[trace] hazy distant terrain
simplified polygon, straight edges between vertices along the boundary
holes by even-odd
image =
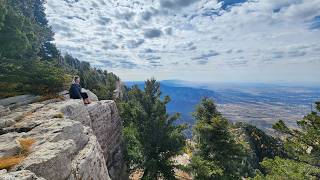
[[[188,123],[193,126],[194,122],[191,114],[194,110],[195,105],[200,101],[202,97],[210,97],[214,99],[223,115],[232,121],[239,121],[248,122],[268,131],[274,122],[280,119],[284,120],[291,126],[295,126],[295,122],[311,111],[311,104],[320,99],[320,87],[301,87],[289,85],[252,84],[225,84],[221,83],[209,84],[196,84],[188,82],[174,81],[161,81],[161,89],[164,95],[169,95],[172,100],[168,106],[168,112],[180,112],[182,117],[177,123]],[[142,86],[142,82],[128,82],[127,85],[138,84]]]

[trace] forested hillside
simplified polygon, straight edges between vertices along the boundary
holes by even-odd
[[[16,0],[0,0],[0,73],[0,98],[8,97],[26,93],[33,94],[39,94],[43,95],[54,94],[67,88],[71,80],[73,75],[79,75],[82,80],[82,85],[97,94],[100,99],[112,99],[116,81],[120,79],[113,74],[106,71],[98,70],[91,67],[89,63],[80,61],[70,55],[62,55],[52,42],[54,34],[48,24],[44,11],[44,0],[28,0],[24,1]]]
[[[126,100],[120,103],[120,113],[124,123],[124,132],[127,148],[127,157],[128,165],[133,173],[138,170],[148,174],[143,174],[142,179],[161,177],[168,179],[173,178],[164,173],[172,172],[177,168],[189,173],[191,178],[201,180],[224,179],[241,179],[245,178],[252,179],[319,179],[320,175],[319,160],[320,118],[319,120],[320,104],[316,103],[317,109],[297,122],[298,129],[289,129],[284,122],[280,120],[274,125],[275,135],[271,136],[254,126],[241,122],[233,123],[223,116],[212,99],[206,98],[202,99],[195,109],[193,115],[196,123],[193,129],[193,137],[182,150],[181,143],[177,143],[182,137],[182,130],[186,127],[180,126],[173,127],[171,123],[175,122],[179,116],[174,116],[168,121],[169,116],[161,113],[166,113],[163,106],[167,106],[170,98],[161,92],[159,83],[155,83],[154,80],[147,80],[144,86],[134,86],[128,89]],[[174,166],[170,160],[173,157],[182,153],[188,154],[190,160],[190,164],[183,166]],[[163,150],[172,155],[170,159],[162,159]],[[168,167],[160,164],[167,161]],[[161,104],[160,94],[163,99]],[[153,173],[149,174],[151,170]]]
[[[195,179],[207,180],[214,179],[240,179],[244,177],[261,180],[259,179],[319,179],[320,175],[319,160],[320,118],[318,114],[320,110],[319,102],[317,105],[317,112],[310,113],[301,120],[297,122],[299,129],[289,129],[281,120],[274,125],[274,129],[278,131],[280,138],[275,138],[270,136],[253,126],[240,123],[234,125],[220,114],[213,101],[209,99],[203,99],[194,112],[194,116],[197,122],[194,128],[194,137],[195,145],[189,169],[193,172]]]

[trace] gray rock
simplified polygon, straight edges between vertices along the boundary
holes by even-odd
[[[118,99],[123,97],[124,85],[124,83],[120,80],[116,82],[114,93],[113,92],[114,99]]]
[[[25,170],[18,171],[12,172],[8,172],[5,170],[0,170],[0,180],[45,180],[44,178],[38,177],[33,173],[31,171]]]
[[[90,90],[86,90],[86,94],[87,93],[90,100],[94,102],[97,101],[99,101],[98,97],[92,92]]]
[[[108,174],[103,172],[108,172],[105,159],[104,158],[102,150],[100,147],[95,145],[98,144],[96,137],[92,135],[89,140],[89,141],[86,146],[82,149],[74,159],[72,162],[72,173],[69,179],[75,179],[73,180],[84,179],[91,179],[96,180],[103,179],[110,180],[110,178]]]
[[[18,96],[2,99],[0,101],[0,105],[3,106],[13,108],[19,107],[20,106],[29,104],[36,101],[40,98],[40,96],[28,95],[20,95],[22,96]]]
[[[75,143],[71,140],[62,140],[57,142],[47,142],[39,146],[34,148],[34,152],[33,152],[19,165],[18,165],[16,169],[24,169],[29,170],[37,175],[48,179],[63,180],[68,178],[71,172],[71,162],[75,152],[76,148]]]
[[[22,108],[15,109],[8,115],[3,118],[0,122],[12,122],[10,123],[4,123],[4,133],[0,134],[0,157],[6,157],[15,155],[20,152],[20,147],[17,140],[21,138],[31,138],[36,141],[27,157],[19,164],[4,173],[0,173],[0,179],[14,177],[19,180],[31,178],[36,179],[40,177],[47,179],[59,180],[66,179],[75,180],[82,179],[105,180],[114,179],[122,179],[121,176],[127,177],[122,167],[123,163],[121,148],[122,137],[121,132],[121,121],[114,101],[99,101],[85,106],[81,100],[68,100],[60,102],[50,101],[46,102],[31,104]],[[21,173],[27,173],[23,177]],[[113,173],[109,175],[109,171]]]
[[[103,153],[105,159],[106,159],[109,172],[111,179],[125,179],[127,178],[118,178],[122,176],[127,177],[126,169],[124,166],[124,162],[122,150],[122,124],[117,108],[116,103],[112,100],[106,100],[95,102],[86,106],[84,106],[80,103],[74,100],[67,103],[66,102],[64,107],[61,108],[61,111],[72,120],[80,121],[81,122],[92,129],[94,134],[97,138],[98,141],[101,146]]]
[[[10,114],[11,111],[10,111],[9,107],[5,107],[0,105],[0,117],[6,116],[6,115]]]

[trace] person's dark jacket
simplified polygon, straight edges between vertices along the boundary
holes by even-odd
[[[71,99],[80,99],[82,98],[81,91],[82,88],[81,88],[80,84],[72,84],[69,90],[69,94]]]

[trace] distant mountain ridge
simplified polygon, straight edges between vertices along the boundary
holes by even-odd
[[[166,80],[161,82],[161,90],[163,95],[169,95],[172,101],[168,104],[167,109],[169,113],[177,112],[181,113],[181,118],[177,123],[187,123],[192,126],[195,121],[192,116],[195,107],[203,97],[211,97],[217,104],[219,109],[223,114],[227,118],[234,122],[239,121],[247,122],[267,131],[269,131],[273,123],[278,120],[281,119],[285,120],[290,126],[296,126],[295,121],[301,118],[307,113],[311,112],[311,104],[320,99],[320,88],[314,87],[299,87],[282,85],[262,84],[254,83],[256,84],[229,84],[225,83],[209,84],[194,83],[176,80]],[[125,84],[129,87],[136,84],[142,89],[145,83],[141,81],[136,82],[126,82]]]

